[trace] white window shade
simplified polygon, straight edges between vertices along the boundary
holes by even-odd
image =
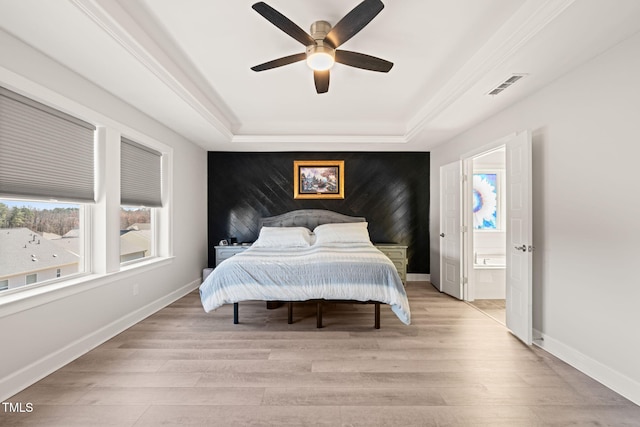
[[[80,202],[95,202],[94,187],[94,140],[95,126],[40,103],[8,90],[0,86],[0,196],[9,198],[14,197],[58,200]]]
[[[127,206],[161,207],[162,203],[161,178],[161,164],[162,154],[154,150],[122,137],[121,144],[121,204]]]

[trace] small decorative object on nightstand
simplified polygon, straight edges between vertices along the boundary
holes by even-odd
[[[224,245],[214,246],[215,250],[215,255],[216,267],[223,261],[241,252],[242,252],[250,247],[250,245],[239,245]]]
[[[406,284],[407,270],[407,245],[400,245],[392,243],[374,243],[375,247],[386,255],[394,264],[402,281],[402,282]]]

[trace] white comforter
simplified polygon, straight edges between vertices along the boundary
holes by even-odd
[[[371,244],[337,243],[324,245],[313,245],[307,248],[259,248],[253,247],[220,263],[200,286],[201,300],[206,313],[226,304],[249,300],[280,301],[303,301],[315,299],[339,300],[377,301],[391,305],[392,310],[403,323],[410,324],[410,311],[407,296],[400,278],[392,262]]]

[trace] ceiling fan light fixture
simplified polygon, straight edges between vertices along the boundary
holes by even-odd
[[[334,65],[335,61],[335,50],[327,46],[317,45],[315,46],[309,46],[306,52],[307,56],[306,60],[307,64],[312,70],[317,71],[322,71],[329,70]]]
[[[330,70],[335,62],[352,67],[367,70],[386,73],[393,67],[393,63],[370,55],[337,49],[363,29],[373,19],[381,12],[384,6],[381,0],[363,0],[332,27],[328,21],[314,21],[309,34],[284,15],[262,1],[253,4],[252,8],[276,27],[306,47],[305,52],[286,56],[251,67],[253,71],[259,72],[306,60],[307,64],[313,71],[314,84],[318,94],[327,93],[329,86]]]

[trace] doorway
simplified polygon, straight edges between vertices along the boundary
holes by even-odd
[[[503,145],[465,160],[468,169],[466,173],[470,181],[470,192],[464,213],[469,230],[465,243],[468,250],[468,256],[464,257],[467,287],[463,297],[466,302],[506,326],[506,202],[505,172],[506,162],[506,147]]]
[[[518,338],[528,345],[532,342],[532,245],[531,134],[528,130],[508,136],[463,156],[461,160],[441,167],[440,196],[440,267],[441,277],[440,290],[456,298],[468,301],[477,299],[478,293],[487,290],[479,288],[473,264],[485,266],[479,270],[504,271],[505,326]],[[473,188],[474,162],[481,164],[484,156],[504,149],[504,171],[499,179],[498,174],[484,173],[484,181],[495,182],[495,198],[502,201],[495,211],[481,212],[476,221],[489,229],[495,227],[491,238],[481,238],[481,240],[500,241],[498,227],[504,231],[505,250],[501,253],[502,246],[497,245],[495,253],[487,248],[474,247],[474,192]],[[475,276],[475,287],[469,283],[471,273]],[[481,168],[477,168],[477,175],[483,175]],[[486,267],[488,264],[496,264],[493,269]],[[455,170],[462,171],[456,177]]]

